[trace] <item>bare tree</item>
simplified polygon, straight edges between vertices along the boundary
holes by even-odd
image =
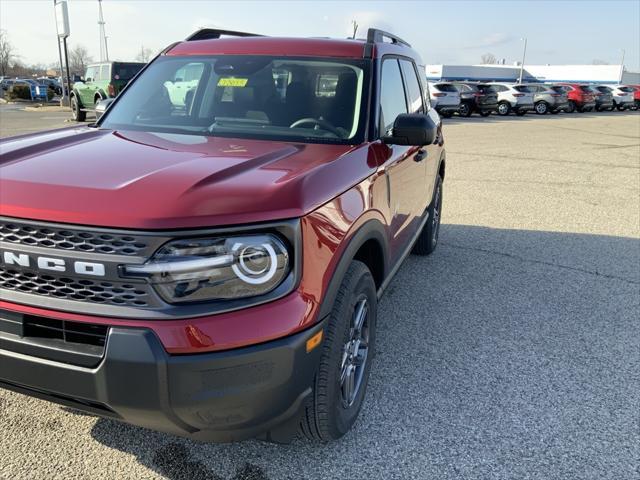
[[[599,59],[594,59],[592,62],[593,65],[609,65],[609,62]]]
[[[11,65],[12,61],[15,57],[13,47],[8,38],[8,36],[5,30],[0,30],[0,76],[6,76]]]
[[[497,59],[495,55],[491,53],[486,53],[481,56],[481,63],[484,64],[498,64]]]
[[[80,75],[84,75],[87,65],[93,61],[92,57],[89,54],[87,48],[82,45],[76,45],[69,53],[69,67],[72,74]]]
[[[141,49],[136,57],[136,61],[147,63],[153,54],[152,50],[141,45]]]

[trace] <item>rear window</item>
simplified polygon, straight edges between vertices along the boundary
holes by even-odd
[[[553,86],[550,88],[554,91],[558,93],[565,93],[569,90],[566,87],[562,86]]]
[[[115,80],[131,80],[141,69],[144,65],[143,64],[123,63],[114,63],[112,70],[112,78]]]
[[[611,89],[608,87],[604,86],[603,86],[596,87],[597,90],[603,93],[611,93]]]
[[[521,85],[519,86],[515,86],[513,87],[516,91],[526,93],[533,93],[533,91],[530,87]]]
[[[477,85],[469,84],[454,84],[455,87],[458,91],[463,92],[473,92],[478,90],[476,86]]]
[[[619,87],[619,90],[622,91],[626,93],[631,93],[635,90],[630,87],[624,86],[623,87]]]
[[[478,85],[477,87],[479,91],[480,91],[485,94],[492,93],[497,93],[497,91],[495,87],[490,85]]]
[[[590,86],[581,85],[580,87],[579,87],[582,92],[591,93],[593,93]]]
[[[438,83],[440,84],[435,84],[435,88],[440,91],[443,92],[452,92],[454,93],[459,91],[456,88],[453,84],[443,83]]]

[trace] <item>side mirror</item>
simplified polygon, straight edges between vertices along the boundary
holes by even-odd
[[[106,99],[101,100],[96,104],[95,111],[96,119],[100,119],[109,106],[115,99],[116,98],[108,98]]]
[[[383,137],[382,140],[385,144],[415,146],[430,145],[435,141],[437,133],[437,125],[428,114],[400,114],[396,119],[392,131],[392,135]]]

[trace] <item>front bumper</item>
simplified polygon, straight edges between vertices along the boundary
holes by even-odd
[[[257,437],[275,441],[289,441],[295,434],[300,413],[311,391],[322,348],[316,348],[307,354],[306,341],[324,327],[323,321],[307,330],[289,337],[254,346],[219,352],[190,355],[168,355],[153,332],[149,329],[112,327],[109,331],[103,359],[96,368],[85,368],[0,349],[0,387],[63,404],[94,414],[112,418],[143,427],[204,441],[227,442]]]

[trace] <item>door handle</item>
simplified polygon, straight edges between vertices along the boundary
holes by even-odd
[[[421,149],[415,154],[414,159],[415,162],[420,162],[426,158],[427,156],[427,152],[425,149]]]

